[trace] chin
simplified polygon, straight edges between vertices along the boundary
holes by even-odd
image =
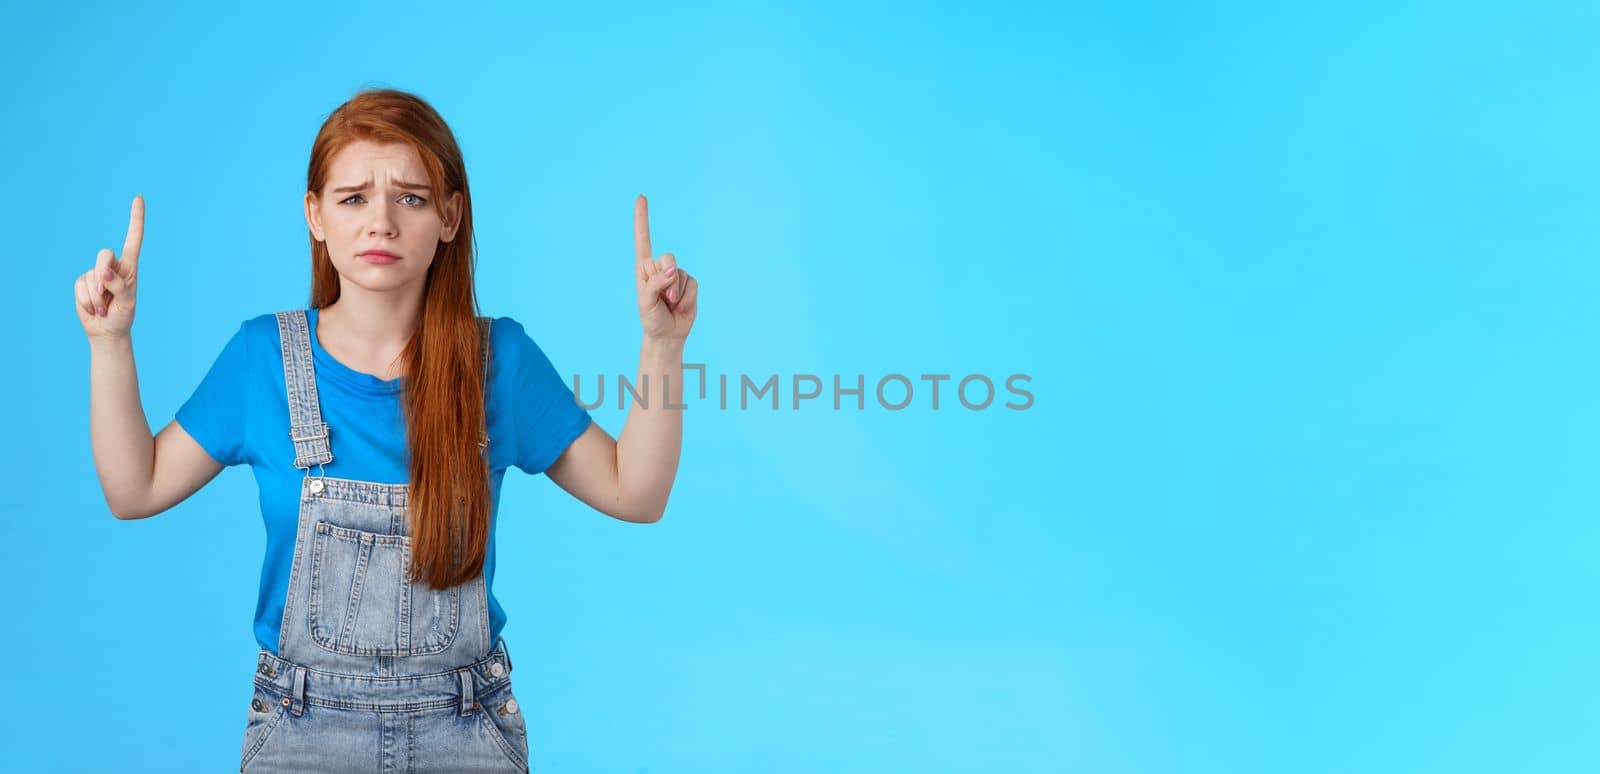
[[[370,292],[383,292],[395,290],[415,284],[413,277],[394,275],[379,277],[366,276],[346,277],[347,281]]]

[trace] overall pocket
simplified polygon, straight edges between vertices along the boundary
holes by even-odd
[[[439,590],[405,580],[411,561],[410,536],[376,533],[319,521],[314,524],[307,620],[311,640],[321,647],[335,653],[364,656],[414,656],[443,652],[453,641],[460,623],[460,586]]]
[[[478,715],[505,755],[521,770],[528,771],[529,754],[526,725],[522,711],[513,693],[511,683],[507,681],[501,685],[487,691],[478,697],[480,702]]]
[[[257,686],[254,691],[248,711],[241,749],[241,771],[253,761],[271,736],[287,710],[278,697],[276,697]]]

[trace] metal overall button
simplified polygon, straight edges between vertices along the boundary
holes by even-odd
[[[253,710],[260,712],[265,711],[266,705],[258,698],[252,698],[251,706]]]
[[[324,482],[319,478],[313,478],[309,483],[310,491],[315,495],[320,495],[324,489]]]
[[[507,700],[500,710],[500,714],[505,715],[515,714],[518,709],[517,701],[513,698]]]
[[[504,674],[504,670],[502,664],[498,662],[492,662],[488,670],[489,674],[493,677],[498,678]]]

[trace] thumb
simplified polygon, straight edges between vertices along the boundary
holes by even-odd
[[[128,285],[120,270],[112,266],[107,266],[101,277],[104,289],[111,292],[115,297],[122,297],[127,293]]]
[[[649,293],[652,297],[663,296],[664,292],[678,281],[677,270],[675,266],[667,265],[662,270],[655,273],[651,278],[649,284]]]

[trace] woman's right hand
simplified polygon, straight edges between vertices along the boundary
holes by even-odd
[[[75,289],[78,316],[89,338],[129,335],[134,315],[137,280],[138,260],[144,226],[144,201],[141,195],[136,195],[131,206],[129,226],[120,260],[108,248],[99,250],[94,267],[76,279]]]

